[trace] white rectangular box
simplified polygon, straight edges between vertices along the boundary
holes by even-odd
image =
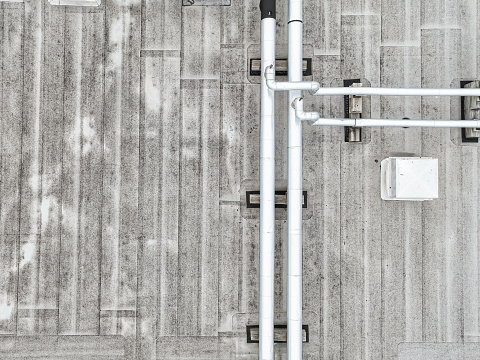
[[[391,157],[381,161],[381,197],[385,200],[402,200],[419,201],[430,200],[438,198],[438,159],[423,157]]]

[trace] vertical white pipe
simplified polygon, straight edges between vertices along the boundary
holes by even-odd
[[[295,118],[295,110],[291,105],[295,99],[303,96],[300,90],[289,91],[288,112],[288,170],[287,203],[288,245],[287,298],[287,351],[289,360],[302,360],[302,355],[302,225],[302,127],[301,120]],[[302,65],[303,57],[303,45],[302,0],[289,0],[288,45],[288,82],[302,81],[303,73]]]
[[[268,66],[275,64],[275,41],[276,21],[274,17],[264,17],[262,9],[261,36],[261,62],[262,66],[261,87],[261,129],[260,152],[260,293],[259,316],[259,360],[274,360],[273,348],[274,320],[274,277],[275,221],[275,173],[274,112],[274,91],[269,89],[266,84],[266,79],[264,75],[264,69]]]

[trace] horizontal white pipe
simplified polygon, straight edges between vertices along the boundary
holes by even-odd
[[[308,121],[316,121],[311,125],[318,126],[323,126],[327,125],[334,126],[343,126],[366,127],[376,126],[405,127],[436,127],[459,128],[480,128],[480,120],[432,120],[392,119],[365,119],[359,118],[355,119],[345,118],[320,118],[318,112],[304,112],[303,103],[303,98],[296,98],[293,103],[297,119]]]
[[[386,88],[364,87],[320,87],[316,92],[311,91],[311,95],[370,95],[393,96],[480,96],[480,88],[447,88],[441,89],[419,88]]]
[[[480,121],[474,120],[413,120],[381,119],[359,119],[337,118],[322,118],[313,123],[314,126],[333,125],[345,126],[364,127],[372,127],[376,126],[389,127],[432,127],[455,128],[480,128]]]
[[[392,119],[365,119],[359,118],[355,119],[345,118],[324,118],[320,119],[318,112],[304,112],[303,103],[303,98],[296,98],[293,103],[297,119],[308,121],[316,121],[312,125],[318,126],[323,125],[365,127],[373,126],[408,127],[441,127],[464,128],[480,128],[480,120],[432,120]]]
[[[320,83],[313,81],[297,81],[279,82],[275,81],[275,72],[272,64],[269,64],[264,72],[269,89],[277,91],[305,90],[316,96],[325,95],[368,95],[391,96],[480,96],[480,88],[419,88],[387,88],[365,87],[320,87]]]
[[[390,126],[413,127],[429,127],[468,128],[473,128],[480,127],[480,121],[474,120],[410,120],[378,119],[356,119],[356,122],[354,126],[358,127],[375,126]]]
[[[355,119],[345,118],[333,118],[325,119],[321,118],[323,119],[319,119],[310,125],[314,126],[347,126],[351,127],[355,126]]]
[[[259,246],[260,260],[259,342],[259,360],[274,360],[274,280],[275,276],[274,268],[275,232],[275,137],[274,108],[274,97],[275,93],[266,86],[266,81],[261,82],[261,130],[260,153],[260,242]],[[275,62],[275,42],[276,22],[275,18],[264,18],[261,22],[261,55],[262,69]]]
[[[317,91],[320,87],[320,84],[316,82],[296,81],[283,82],[279,82],[275,81],[275,71],[271,63],[264,71],[268,88],[275,91],[282,91],[303,90],[313,92]]]

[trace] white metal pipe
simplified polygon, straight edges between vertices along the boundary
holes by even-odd
[[[320,83],[311,81],[310,82],[304,81],[297,81],[279,82],[275,81],[275,71],[272,64],[265,69],[265,74],[267,86],[272,90],[277,91],[305,90],[312,92],[316,92],[320,87]]]
[[[473,128],[480,127],[480,121],[476,120],[409,120],[401,119],[403,120],[387,119],[357,119],[354,126],[358,127],[377,126],[419,127],[433,127],[456,128]]]
[[[302,327],[302,212],[303,198],[302,183],[303,179],[302,170],[302,125],[301,120],[297,119],[295,111],[290,105],[296,98],[301,97],[301,90],[298,85],[303,84],[313,89],[320,86],[318,83],[308,82],[302,82],[303,74],[302,64],[303,60],[303,45],[302,0],[289,0],[288,35],[288,79],[290,84],[294,84],[298,88],[290,88],[288,107],[288,168],[287,201],[288,252],[287,287],[287,352],[289,360],[301,360],[303,340]],[[288,88],[286,83],[283,87]]]
[[[366,127],[373,127],[377,126],[388,127],[428,127],[451,128],[480,128],[480,121],[474,120],[413,120],[381,119],[360,119],[338,118],[322,118],[313,123],[314,126],[334,125],[343,126]]]
[[[374,126],[395,127],[436,127],[459,128],[480,128],[480,120],[432,120],[392,119],[364,119],[360,118],[356,119],[350,118],[320,118],[318,112],[304,112],[303,102],[303,98],[297,98],[292,102],[297,119],[307,121],[316,121],[311,125],[320,126],[332,125],[335,126],[343,126],[366,127]]]
[[[289,24],[292,21],[298,21],[303,22],[303,0],[289,0],[288,17]],[[296,41],[301,40],[303,45],[303,39],[297,38],[292,40]]]
[[[351,127],[355,126],[355,119],[347,118],[333,118],[323,119],[323,118],[311,123],[309,123],[313,126],[347,126]]]
[[[277,91],[305,90],[316,96],[325,95],[366,95],[393,96],[480,96],[480,88],[475,88],[393,88],[359,87],[320,87],[320,83],[313,81],[290,80],[287,82],[279,82],[275,81],[275,72],[271,63],[264,72],[267,79],[267,86],[271,89]]]
[[[480,96],[480,88],[447,88],[441,89],[419,88],[386,88],[364,87],[321,87],[316,92],[311,94],[316,96],[323,95],[370,95],[393,96]]]
[[[274,360],[274,272],[275,226],[275,155],[274,102],[274,91],[268,88],[266,84],[266,78],[262,75],[261,90],[261,129],[260,152],[260,271],[259,328],[259,360]],[[262,72],[267,66],[275,63],[275,43],[276,21],[274,17],[264,17],[262,12],[261,31],[261,56]]]

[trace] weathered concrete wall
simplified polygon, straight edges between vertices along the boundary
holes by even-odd
[[[93,358],[92,348],[101,348],[96,358],[141,359],[257,359],[257,345],[246,343],[246,325],[258,323],[259,224],[257,210],[244,211],[246,190],[258,190],[260,84],[248,71],[249,59],[259,56],[260,26],[258,0],[232,1],[103,0],[99,7],[52,7],[47,0],[25,0],[21,2],[0,1],[0,335],[0,356]],[[480,173],[478,144],[462,145],[460,130],[386,128],[364,129],[362,143],[345,143],[343,128],[314,128],[304,125],[304,182],[308,192],[308,215],[304,221],[304,322],[310,327],[310,342],[304,346],[305,359],[388,359],[443,351],[435,343],[480,342],[478,180]],[[313,79],[325,86],[342,86],[344,79],[360,79],[365,85],[392,87],[458,87],[461,80],[479,79],[478,12],[476,1],[386,0],[304,0],[305,56],[313,58]],[[439,199],[425,203],[385,202],[380,199],[380,161],[397,153],[439,158]],[[395,118],[451,119],[460,117],[460,99],[369,97],[364,100],[365,116]],[[286,324],[286,220],[280,209],[276,226],[276,324]],[[276,176],[279,188],[286,186],[286,94],[278,93],[276,103]],[[343,116],[343,97],[306,98],[306,109],[316,108],[323,116]],[[277,57],[286,57],[287,0],[278,2]],[[278,359],[286,359],[286,346],[280,343],[275,350]],[[452,354],[462,353],[463,346],[452,345]],[[470,345],[468,355],[478,348]]]

